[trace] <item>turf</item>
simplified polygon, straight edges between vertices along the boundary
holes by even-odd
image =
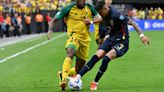
[[[112,61],[109,65],[108,69],[102,78],[99,83],[98,90],[97,92],[164,92],[164,61],[163,57],[164,49],[163,50],[164,44],[164,31],[146,31],[145,34],[149,36],[151,40],[150,46],[144,46],[141,42],[136,32],[130,32],[130,47],[128,52],[122,57],[118,59]],[[58,85],[58,80],[57,73],[61,68],[63,60],[66,54],[64,47],[66,39],[67,39],[66,35],[42,46],[34,49],[24,54],[18,56],[0,64],[0,92],[60,92],[60,89]],[[47,40],[46,36],[44,36],[39,39],[31,41],[26,41],[11,45],[7,46],[4,50],[0,50],[0,58],[2,59],[9,56],[13,55],[13,54],[21,51]],[[82,92],[90,92],[89,87],[90,83],[94,78],[101,62],[101,60],[94,68],[83,77],[83,87]],[[94,40],[92,40],[90,50],[89,59],[96,52],[97,46]],[[56,37],[64,33],[54,33],[53,36]],[[67,87],[67,92],[69,92],[69,90]],[[91,35],[93,39],[93,34],[91,34]]]

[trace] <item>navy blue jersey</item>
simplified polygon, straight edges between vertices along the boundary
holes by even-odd
[[[125,16],[120,12],[116,9],[112,7],[108,7],[110,8],[109,13],[109,15],[108,16],[104,18],[104,21],[106,25],[108,30],[109,30],[109,34],[111,39],[114,38],[112,39],[117,39],[119,38],[124,40],[129,38],[129,36],[127,24],[128,20],[129,20],[127,16]]]
[[[99,38],[102,39],[107,35],[108,35],[108,31],[106,25],[104,23],[100,23],[99,26]]]

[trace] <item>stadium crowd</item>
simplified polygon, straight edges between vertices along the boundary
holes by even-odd
[[[22,34],[27,34],[36,33],[47,32],[48,28],[48,23],[51,19],[51,15],[53,15],[49,13],[52,11],[57,11],[59,10],[71,2],[71,0],[0,0],[0,36],[2,39],[4,34],[6,37],[15,36],[19,36]],[[36,31],[32,30],[31,29],[31,25],[34,21],[36,25]],[[44,13],[42,12],[40,11],[44,11]]]
[[[164,18],[164,13],[163,9],[157,6],[158,7],[147,7],[138,9],[131,5],[119,4],[115,4],[111,5],[118,9],[126,15],[127,15],[133,19],[136,20],[140,19],[141,20],[148,20],[146,19],[155,20],[163,20]]]
[[[73,1],[75,0],[0,0],[0,38],[3,38],[4,34],[6,37],[15,36],[20,36],[21,34],[25,34],[38,33],[47,32],[48,28],[48,23],[51,19],[52,15],[54,15],[55,14],[51,12],[53,11],[57,11],[61,9]],[[149,8],[141,9],[140,10],[135,8],[127,10],[127,15],[131,17],[133,19],[157,19],[161,20],[164,19],[164,15],[163,10],[159,7],[156,8],[150,7],[150,10]],[[35,25],[33,24],[34,22],[36,26],[35,30],[37,31],[31,30],[31,25]],[[125,7],[121,7],[120,10],[122,9],[124,11],[126,10]],[[42,12],[40,11],[44,11],[44,13]],[[92,0],[87,0],[90,1]]]
[[[139,10],[135,8],[134,8],[128,12],[128,16],[129,16],[134,19],[136,20],[138,19],[145,20],[143,19],[148,19],[155,20],[155,19],[159,20],[163,20],[164,18],[164,14],[163,10],[159,7],[156,8],[150,7],[150,9],[146,7],[145,9],[142,8]]]

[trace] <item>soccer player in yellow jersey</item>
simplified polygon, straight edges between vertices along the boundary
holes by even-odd
[[[89,25],[93,23],[97,23],[101,21],[102,19],[102,18],[92,5],[85,3],[85,0],[76,0],[76,2],[69,5],[64,8],[58,12],[49,24],[48,38],[49,37],[50,39],[50,36],[49,36],[52,32],[53,25],[57,20],[62,18],[67,17],[67,23],[66,21],[67,28],[67,32],[68,38],[66,42],[65,48],[66,48],[67,55],[64,60],[62,70],[62,76],[61,74],[62,80],[59,86],[63,89],[61,90],[65,90],[66,84],[66,79],[71,71],[77,73],[82,67],[85,63],[88,56],[89,48],[89,44],[91,40],[90,38],[89,29]],[[76,62],[75,69],[70,69],[70,66],[74,56],[76,56]],[[92,17],[93,15],[93,19]]]

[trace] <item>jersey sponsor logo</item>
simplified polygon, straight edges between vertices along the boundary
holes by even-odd
[[[119,18],[120,20],[124,20],[126,18],[122,15],[120,15]]]

